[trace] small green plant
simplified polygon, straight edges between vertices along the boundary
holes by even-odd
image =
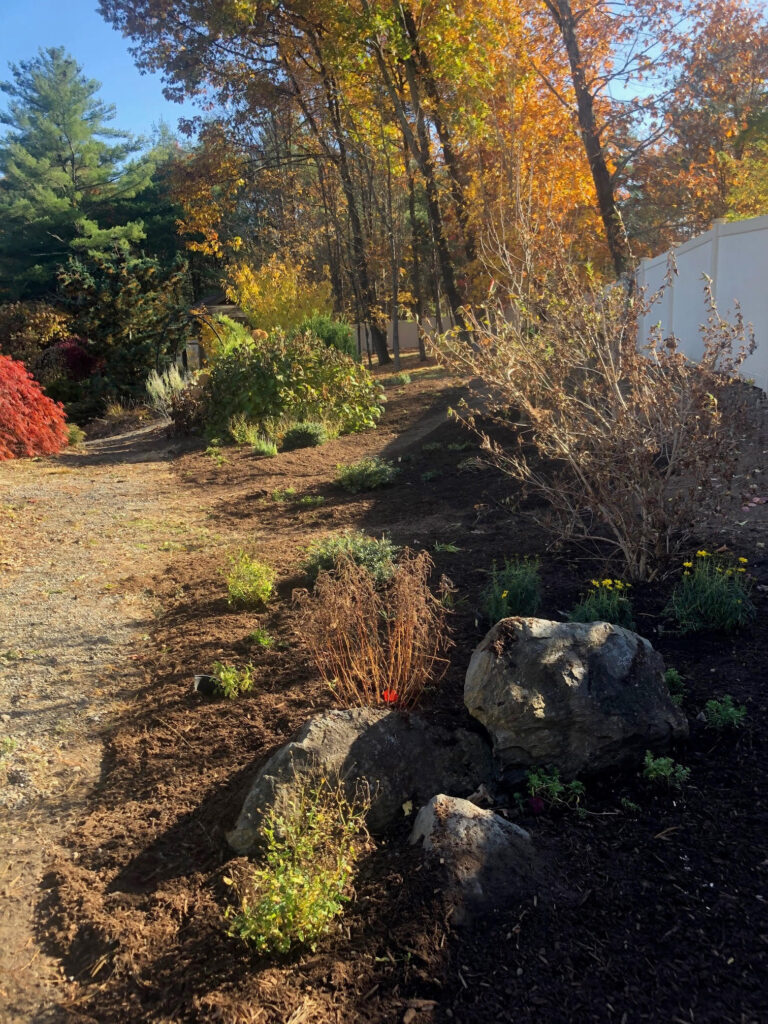
[[[447,445],[447,450],[453,452],[462,452],[471,450],[477,447],[477,445],[469,441],[462,442],[452,442]]]
[[[445,446],[440,442],[430,442],[422,445],[421,452],[428,453],[432,453],[443,450]]]
[[[729,632],[749,624],[756,617],[756,609],[750,598],[752,580],[747,571],[747,559],[715,554],[702,549],[697,552],[695,558],[683,563],[683,575],[673,590],[665,612],[676,620],[681,633],[717,630]]]
[[[275,643],[274,637],[261,627],[258,627],[249,634],[248,639],[251,643],[265,649],[269,649],[273,647]]]
[[[284,954],[296,946],[315,948],[317,941],[328,932],[349,898],[348,891],[356,863],[368,845],[365,816],[370,806],[370,798],[359,794],[354,801],[348,800],[341,782],[333,784],[323,780],[318,783],[306,783],[288,800],[286,808],[279,813],[274,807],[267,812],[262,828],[263,862],[257,866],[243,865],[223,880],[233,888],[237,905],[228,907],[225,913],[230,935],[241,939],[263,954]]]
[[[67,437],[67,442],[70,447],[77,447],[85,441],[86,435],[84,430],[75,423],[66,423]]]
[[[251,445],[252,451],[254,455],[267,457],[271,458],[276,456],[278,453],[277,445],[264,435],[260,435],[252,440]]]
[[[669,757],[654,757],[651,751],[646,751],[643,769],[643,777],[654,784],[663,785],[679,789],[687,782],[690,775],[690,769],[679,764]]]
[[[740,728],[746,716],[746,707],[734,704],[733,699],[728,693],[720,699],[711,699],[706,702],[704,709],[704,716],[708,727],[720,731],[731,728]]]
[[[214,662],[211,674],[214,679],[214,687],[217,694],[228,699],[234,699],[251,690],[254,682],[253,675],[253,666],[249,664],[241,669],[229,664]]]
[[[212,459],[217,465],[221,466],[227,461],[223,454],[221,446],[222,444],[221,439],[217,438],[212,438],[209,443],[204,452],[206,456]]]
[[[440,543],[442,542],[435,542],[432,549],[437,553],[459,553],[462,549],[455,544],[450,542]]]
[[[441,478],[443,474],[440,470],[434,469],[425,471],[421,475],[421,480],[426,483],[437,479]]]
[[[148,404],[154,411],[167,418],[171,415],[174,397],[182,393],[190,383],[191,377],[182,371],[174,364],[161,373],[156,370],[152,370],[145,384]]]
[[[387,460],[377,457],[362,459],[355,463],[337,466],[337,481],[344,489],[353,494],[379,488],[389,484],[394,480],[398,473],[397,467]]]
[[[395,385],[406,385],[411,383],[412,381],[411,375],[407,372],[400,372],[392,376],[392,380]]]
[[[570,611],[569,620],[575,622],[588,622],[603,621],[631,629],[635,629],[631,603],[627,592],[632,586],[618,579],[591,579],[591,587],[584,598]]]
[[[680,706],[685,696],[685,687],[682,676],[676,668],[670,668],[665,671],[664,680],[669,690],[671,700],[675,705]]]
[[[576,779],[566,784],[561,780],[559,770],[555,768],[548,769],[540,767],[529,769],[527,773],[527,788],[531,798],[543,800],[547,804],[551,806],[562,805],[572,807],[578,807],[585,792],[584,784]]]
[[[292,499],[297,493],[296,489],[292,487],[290,487],[283,489],[278,489],[272,492],[271,497],[275,502],[282,503]]]
[[[368,536],[360,531],[349,531],[344,533],[326,537],[312,544],[307,550],[307,556],[301,567],[314,584],[320,572],[335,569],[341,560],[347,558],[368,570],[378,587],[391,580],[394,570],[394,560],[401,549],[385,536],[378,539]]]
[[[306,507],[318,507],[324,505],[326,500],[323,495],[304,495],[298,502],[299,506]]]
[[[18,746],[18,742],[14,737],[6,736],[0,740],[0,762],[14,752]]]
[[[539,607],[541,596],[541,585],[538,559],[521,558],[505,559],[503,567],[499,568],[493,562],[489,582],[482,592],[480,601],[482,613],[489,622],[495,623],[506,617],[514,615],[530,616],[535,614]]]
[[[328,442],[328,433],[324,424],[320,422],[302,422],[296,424],[286,431],[282,444],[283,451],[287,451],[320,446]]]
[[[635,802],[626,797],[621,797],[619,803],[623,810],[630,814],[637,814],[641,812],[641,806]]]
[[[229,558],[233,568],[226,579],[230,606],[250,608],[265,605],[271,596],[275,577],[274,569],[241,551]]]

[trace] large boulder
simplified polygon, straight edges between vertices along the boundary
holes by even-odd
[[[511,899],[519,899],[537,878],[537,866],[530,834],[488,809],[483,809],[464,799],[438,794],[418,812],[410,837],[411,844],[420,843],[432,865],[443,877],[442,892],[457,910],[452,919],[458,921],[470,910],[484,911],[491,904],[500,908]]]
[[[492,756],[489,744],[480,736],[465,730],[452,731],[429,723],[421,717],[378,708],[360,708],[327,712],[311,718],[290,742],[275,752],[258,773],[247,796],[234,830],[227,835],[230,846],[240,854],[248,854],[258,848],[261,826],[265,813],[272,808],[281,814],[307,779],[318,776],[344,779],[352,793],[359,779],[369,784],[372,803],[367,822],[372,833],[381,832],[404,814],[403,805],[423,803],[437,791],[468,795],[492,775]]]
[[[609,767],[653,749],[664,749],[673,740],[687,736],[687,717],[672,703],[664,678],[664,662],[648,641],[627,629],[604,622],[564,623],[532,618],[512,617],[496,623],[472,655],[466,677],[464,695],[467,710],[484,725],[491,735],[496,757],[508,775],[535,765],[555,766],[566,777]]]

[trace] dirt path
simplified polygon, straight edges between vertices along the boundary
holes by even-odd
[[[173,452],[161,429],[150,427],[120,437],[91,442],[80,452],[51,460],[0,463],[0,1018],[3,1022],[44,1021],[67,982],[57,961],[48,957],[36,942],[34,918],[46,867],[60,837],[77,817],[99,779],[102,757],[101,732],[125,705],[140,679],[133,660],[160,608],[150,580],[174,558],[174,552],[192,549],[207,533],[201,498],[181,490],[168,462]]]

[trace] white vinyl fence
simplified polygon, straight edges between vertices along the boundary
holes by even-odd
[[[721,316],[730,320],[735,301],[739,301],[745,321],[753,325],[757,342],[757,351],[744,362],[741,372],[764,390],[768,390],[768,215],[735,222],[716,222],[710,230],[676,248],[674,252],[678,275],[640,323],[640,340],[645,341],[654,324],[661,323],[664,336],[675,335],[679,340],[682,351],[693,360],[701,357],[703,344],[699,328],[707,319],[703,274],[711,278],[716,302]],[[667,272],[668,257],[666,253],[658,257],[641,261],[638,271],[638,286],[649,296],[659,291]]]

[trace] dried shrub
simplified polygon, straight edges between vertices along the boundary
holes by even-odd
[[[5,356],[0,356],[0,460],[57,453],[67,446],[68,438],[65,415],[60,404],[54,402],[43,393],[39,385],[21,363]]]
[[[321,674],[345,707],[374,705],[383,701],[408,709],[418,703],[426,686],[439,680],[449,665],[444,655],[451,644],[447,622],[446,600],[452,589],[448,579],[442,576],[436,595],[430,590],[429,581],[434,565],[427,552],[415,553],[405,548],[385,589],[378,586],[368,569],[348,559],[341,560],[333,572],[320,572],[311,597],[307,592],[299,596],[300,612],[297,630]]]
[[[456,335],[443,340],[442,359],[451,369],[481,382],[476,401],[464,420],[475,429],[501,469],[546,503],[547,513],[538,519],[561,539],[575,538],[601,543],[623,562],[627,576],[636,580],[654,578],[717,506],[736,467],[746,408],[733,385],[740,364],[755,344],[738,311],[733,325],[720,318],[708,283],[705,288],[709,319],[702,329],[704,353],[697,364],[684,357],[675,338],[662,338],[657,331],[646,346],[638,348],[637,315],[648,307],[644,297],[630,298],[621,285],[607,289],[563,259],[547,273],[534,273],[530,265],[515,278],[512,265],[509,302],[474,319],[473,345]],[[509,444],[492,440],[473,417],[479,410],[510,427],[511,418],[517,421],[517,438]]]

